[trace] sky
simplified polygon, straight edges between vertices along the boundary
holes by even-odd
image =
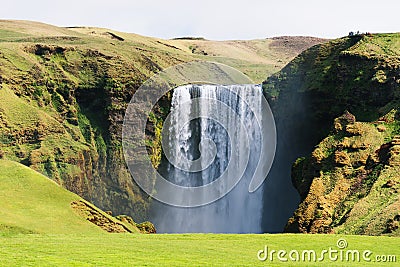
[[[400,0],[333,0],[329,1],[319,0],[273,0],[202,0],[193,1],[189,0],[107,0],[70,0],[66,1],[46,0],[25,1],[19,0],[13,0],[2,4],[0,10],[0,19],[34,20],[59,26],[94,26],[166,39],[187,36],[203,37],[213,40],[256,39],[286,35],[297,36],[295,35],[334,38],[346,35],[351,31],[370,32],[400,32]]]

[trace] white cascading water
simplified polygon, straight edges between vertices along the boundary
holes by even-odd
[[[234,168],[229,170],[235,174],[241,170],[245,170],[243,177],[230,193],[216,201],[205,206],[190,208],[183,208],[157,203],[153,219],[159,233],[209,232],[218,233],[261,233],[262,203],[263,191],[262,187],[252,193],[248,192],[249,184],[260,157],[261,143],[261,132],[254,126],[257,124],[254,113],[262,114],[261,99],[263,97],[261,85],[237,85],[227,86],[205,85],[187,85],[176,88],[173,93],[171,112],[171,123],[169,129],[169,144],[172,156],[182,154],[191,161],[196,160],[201,156],[201,166],[205,169],[198,172],[191,172],[183,171],[168,163],[164,169],[166,178],[173,183],[184,186],[200,186],[210,183],[219,177],[227,168],[228,164],[234,164]],[[193,104],[187,112],[172,112],[183,103],[199,97],[220,101],[228,106],[236,113],[234,117],[221,111],[212,101],[203,101],[198,104]],[[210,138],[215,145],[216,154],[211,164],[207,166],[207,159],[212,158],[212,152]],[[190,115],[193,111],[201,114],[201,118],[190,121]],[[208,118],[207,114],[218,114],[219,123]],[[227,129],[234,129],[235,138],[229,138]],[[245,146],[249,146],[249,156],[240,154],[240,151],[247,150]],[[232,146],[236,146],[237,153],[232,156]],[[233,143],[229,140],[240,140]],[[190,165],[185,167],[190,170]],[[241,123],[243,128],[238,127]]]

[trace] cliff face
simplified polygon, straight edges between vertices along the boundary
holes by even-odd
[[[136,89],[149,77],[162,69],[192,59],[189,55],[177,49],[158,44],[155,40],[137,37],[137,42],[88,35],[48,25],[25,22],[11,22],[1,21],[0,26],[0,73],[1,77],[0,102],[0,153],[2,157],[20,162],[42,173],[105,210],[111,210],[116,214],[128,214],[138,221],[146,220],[149,202],[148,197],[138,188],[125,166],[121,143],[121,131],[125,109]]]
[[[25,64],[31,64],[26,71],[14,67],[9,60],[4,60],[1,93],[1,134],[2,142],[1,149],[3,157],[18,161],[46,175],[65,187],[106,210],[111,210],[116,214],[134,214],[136,220],[145,220],[148,203],[147,198],[134,183],[125,165],[120,138],[125,108],[135,90],[147,76],[162,67],[155,68],[155,63],[137,60],[135,67],[128,59],[113,54],[107,55],[90,48],[81,47],[23,43],[18,45],[17,53],[21,53]],[[176,60],[166,57],[162,64],[180,63]]]
[[[298,159],[293,166],[292,173],[293,182],[301,195],[303,200],[286,226],[286,231],[293,232],[327,233],[366,234],[370,235],[387,234],[399,235],[400,180],[398,174],[400,165],[399,148],[398,122],[396,122],[397,111],[393,111],[386,116],[372,123],[356,121],[354,116],[349,113],[335,119],[333,132],[326,138],[319,143],[310,156]]]
[[[39,23],[22,21],[0,21],[0,156],[22,163],[42,173],[105,210],[112,210],[114,214],[129,214],[138,222],[147,219],[149,199],[134,182],[125,165],[121,142],[121,130],[126,106],[137,88],[152,75],[170,66],[194,60],[213,60],[225,63],[244,71],[254,79],[277,70],[297,55],[299,47],[304,49],[323,40],[309,38],[297,38],[294,47],[283,46],[275,40],[264,40],[237,42],[218,42],[203,40],[164,40],[123,33],[97,28],[73,28],[67,29]],[[153,163],[156,167],[161,159],[160,138],[157,134],[162,127],[162,119],[168,111],[169,99],[167,94],[154,109],[154,116],[149,118],[147,130],[149,140],[148,149]],[[246,54],[246,58],[239,58],[242,52]],[[200,48],[204,53],[196,53]],[[232,58],[227,52],[232,50]]]
[[[291,174],[292,182],[300,195],[300,204],[286,225],[285,230],[291,232],[369,234],[380,234],[387,233],[398,235],[399,205],[397,150],[399,117],[400,61],[400,34],[378,34],[342,38],[328,43],[315,46],[302,53],[280,72],[272,76],[263,84],[265,92],[275,112],[278,132],[278,145],[277,160],[283,159],[288,164],[294,163]]]

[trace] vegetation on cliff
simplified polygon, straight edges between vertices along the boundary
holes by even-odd
[[[328,233],[334,232],[339,233],[378,235],[383,234],[400,235],[399,223],[400,219],[400,178],[398,174],[400,170],[400,137],[398,133],[398,123],[395,119],[397,111],[393,111],[389,115],[371,123],[365,122],[357,122],[354,116],[349,113],[335,119],[334,130],[330,135],[320,142],[310,156],[306,158],[300,158],[294,163],[292,175],[293,182],[301,195],[303,200],[293,217],[289,220],[286,230],[295,232]]]
[[[292,232],[367,234],[372,235],[386,234],[399,235],[400,202],[398,152],[399,127],[400,57],[400,34],[370,34],[342,38],[323,44],[315,46],[301,54],[283,69],[263,83],[264,89],[277,114],[278,128],[288,145],[294,147],[293,151],[286,151],[292,158],[302,156],[296,160],[292,169],[292,181],[301,196],[301,203],[284,230]]]

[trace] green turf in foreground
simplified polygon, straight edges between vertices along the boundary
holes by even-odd
[[[400,256],[400,238],[386,237],[323,235],[298,235],[290,234],[268,235],[184,234],[131,235],[123,234],[104,234],[79,236],[75,235],[39,235],[21,234],[1,237],[0,266],[274,266],[278,265],[295,266],[319,266],[323,265],[332,266],[399,266]],[[300,254],[304,250],[314,250],[319,254],[324,249],[338,249],[336,241],[343,237],[349,246],[341,251],[358,250],[361,254],[365,250],[371,250],[373,255],[369,256],[373,262],[332,261],[326,256],[324,262],[302,262],[298,263],[290,261],[283,263],[278,260],[275,255],[273,263],[268,259],[262,262],[257,259],[257,252],[267,245],[269,250],[298,250]],[[397,262],[381,263],[376,262],[375,255],[395,255]]]

